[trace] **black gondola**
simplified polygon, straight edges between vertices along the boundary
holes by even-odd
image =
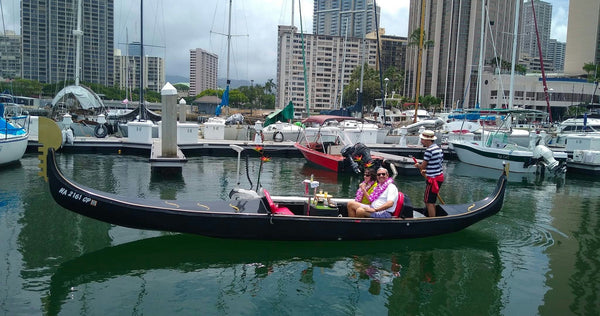
[[[54,149],[49,149],[46,165],[50,192],[56,202],[64,208],[88,217],[112,224],[132,228],[185,233],[224,238],[275,240],[371,240],[425,237],[459,231],[485,218],[495,214],[502,208],[507,180],[504,172],[499,178],[495,190],[483,200],[465,204],[437,206],[437,217],[397,218],[388,219],[348,218],[345,207],[348,199],[334,199],[338,206],[327,216],[316,216],[315,211],[311,213],[307,199],[303,197],[272,197],[280,208],[287,208],[294,215],[284,215],[273,212],[267,198],[233,199],[229,201],[210,201],[151,200],[119,196],[85,187],[66,179],[56,165]],[[423,214],[425,210],[416,208],[413,211]]]

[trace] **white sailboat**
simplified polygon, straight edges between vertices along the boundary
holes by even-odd
[[[11,106],[6,95],[2,95],[0,98],[0,166],[16,162],[22,158],[27,148],[29,135],[28,130],[25,128],[28,121],[28,116],[24,115],[18,115],[10,117],[11,118],[5,116],[5,112],[6,106]]]
[[[52,101],[53,115],[55,119],[63,119],[58,123],[63,131],[69,131],[76,136],[95,136],[101,138],[105,137],[108,133],[108,128],[105,124],[107,111],[100,97],[90,89],[80,85],[81,39],[83,32],[81,26],[82,4],[82,0],[78,0],[77,7],[77,29],[72,32],[76,39],[75,74],[75,84],[64,88],[56,94]],[[73,122],[74,118],[80,122]],[[83,112],[83,115],[78,115]],[[77,114],[73,113],[81,112]]]

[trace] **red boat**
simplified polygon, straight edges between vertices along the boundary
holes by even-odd
[[[361,121],[361,119],[349,117],[322,115],[312,116],[304,120],[303,124],[308,125],[305,129],[305,136],[293,145],[302,153],[306,160],[313,164],[335,172],[347,172],[360,173],[367,167],[372,167],[376,168],[383,166],[390,170],[392,174],[418,174],[418,170],[414,167],[412,158],[375,152],[371,152],[369,148],[361,143],[352,144],[342,132],[340,128],[334,123],[346,120],[354,120]]]

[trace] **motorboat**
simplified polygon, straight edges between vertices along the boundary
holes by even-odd
[[[510,166],[510,172],[527,173],[544,172],[548,170],[557,174],[564,174],[566,171],[566,165],[567,153],[563,152],[551,151],[547,146],[537,144],[542,140],[534,133],[530,133],[530,141],[528,147],[520,146],[510,142],[507,134],[500,125],[495,131],[490,131],[483,133],[479,139],[475,138],[468,134],[460,135],[449,140],[449,146],[457,155],[460,161],[479,166],[502,170],[507,162]],[[508,117],[507,121],[510,122],[510,118],[513,114],[526,112],[531,110],[513,110],[491,109],[490,111],[499,111]]]
[[[264,140],[272,141],[276,142],[291,141],[299,141],[303,134],[303,129],[301,125],[290,123],[277,121],[276,123],[268,125],[262,129]]]
[[[297,142],[294,145],[310,163],[335,172],[361,173],[367,167],[371,167],[376,168],[380,166],[384,166],[390,170],[390,174],[418,174],[418,170],[414,167],[414,163],[412,159],[408,157],[387,154],[376,152],[372,152],[366,144],[359,142],[356,143],[352,142],[339,126],[339,122],[346,121],[348,117],[324,115],[316,115],[306,119],[302,122],[311,126],[305,128],[306,135]],[[307,130],[311,132],[310,137]]]

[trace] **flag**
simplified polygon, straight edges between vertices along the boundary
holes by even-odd
[[[229,85],[228,85],[225,90],[222,96],[221,101],[221,102],[216,109],[215,114],[215,116],[219,116],[221,113],[221,108],[224,106],[229,106]]]

